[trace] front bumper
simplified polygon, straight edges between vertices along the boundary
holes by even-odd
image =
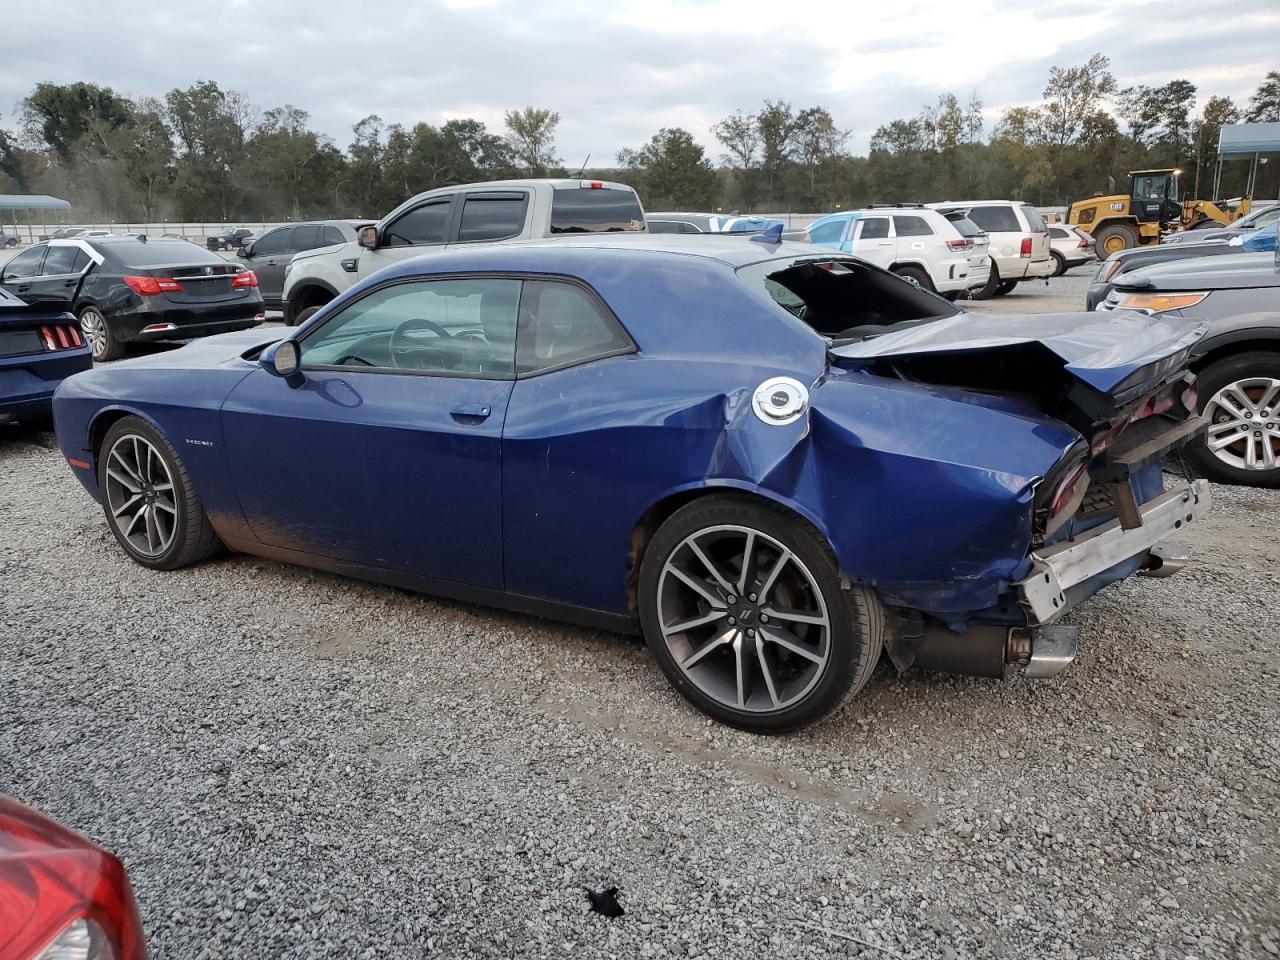
[[[1047,624],[1055,620],[1071,607],[1066,593],[1073,587],[1148,552],[1157,544],[1207,512],[1211,504],[1208,480],[1197,480],[1146,502],[1139,507],[1140,525],[1125,530],[1119,518],[1089,530],[1073,539],[1032,552],[1032,575],[1014,585],[1020,603],[1026,610],[1031,625]]]

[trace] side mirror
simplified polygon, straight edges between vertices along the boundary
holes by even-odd
[[[252,255],[252,244],[242,246],[237,252],[237,257],[241,259],[249,259]]]
[[[290,387],[300,386],[304,379],[301,372],[299,347],[294,340],[282,340],[270,346],[261,354],[259,364],[271,375],[284,379]]]
[[[372,250],[376,250],[378,246],[377,228],[374,226],[366,226],[360,230],[358,241],[361,247]]]

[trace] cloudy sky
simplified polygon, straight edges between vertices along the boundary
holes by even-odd
[[[987,106],[988,130],[1004,107],[1038,101],[1051,65],[1080,64],[1095,50],[1108,55],[1121,86],[1188,78],[1202,95],[1227,94],[1242,104],[1268,70],[1280,69],[1280,0],[1070,0],[1037,4],[992,0],[609,0],[593,3],[582,0],[360,0],[159,2],[46,0],[7,6],[0,41],[0,126],[16,127],[16,105],[36,81],[93,81],[131,96],[154,95],[207,78],[245,92],[262,108],[289,103],[310,111],[313,125],[345,148],[353,121],[371,113],[408,125],[470,115],[500,129],[504,109],[530,104],[560,111],[559,152],[566,164],[608,164],[620,148],[638,146],[661,126],[686,126],[718,156],[709,126],[736,108],[751,110],[766,98],[827,107],[861,153],[875,127],[952,91],[963,99],[975,88]]]

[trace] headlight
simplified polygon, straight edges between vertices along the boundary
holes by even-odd
[[[1120,293],[1116,303],[1116,308],[1142,310],[1154,313],[1188,308],[1197,305],[1209,295],[1208,291],[1202,292],[1171,294]]]
[[[56,938],[37,955],[37,960],[113,960],[114,954],[101,928],[90,919],[80,918],[67,925]]]

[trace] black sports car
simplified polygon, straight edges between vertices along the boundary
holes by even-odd
[[[127,342],[189,339],[256,326],[266,319],[255,273],[185,241],[162,238],[106,237],[53,240],[35,245],[14,257],[0,269],[0,285],[29,303],[60,301],[78,318],[96,361],[119,358]]]

